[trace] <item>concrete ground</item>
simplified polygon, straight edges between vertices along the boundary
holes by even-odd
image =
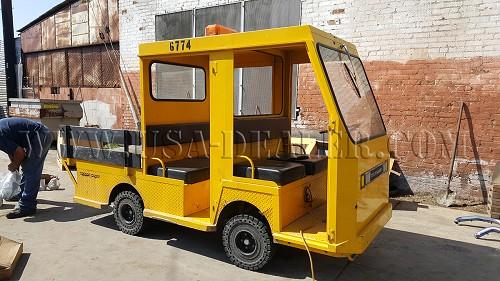
[[[6,202],[0,209],[0,234],[23,242],[25,250],[15,274],[14,280],[256,280],[310,280],[309,263],[306,252],[281,246],[274,259],[264,271],[258,273],[241,270],[229,263],[216,236],[157,221],[140,237],[128,236],[117,230],[110,212],[92,209],[72,203],[73,188],[67,176],[56,168],[55,152],[51,151],[48,158],[45,172],[60,176],[65,190],[41,192],[39,196],[39,212],[36,217],[17,220],[5,220],[5,214],[15,205]],[[393,218],[366,253],[350,264],[344,259],[337,259],[319,255],[313,255],[317,280],[426,280],[498,280],[500,273],[500,234],[492,234],[484,240],[476,240],[472,235],[485,224],[471,224],[467,226],[457,226],[452,222],[455,217],[472,213],[407,202],[396,203]],[[7,165],[7,157],[3,153],[0,157],[0,171]]]

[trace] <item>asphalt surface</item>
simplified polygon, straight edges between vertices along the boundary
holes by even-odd
[[[72,203],[73,188],[68,177],[56,166],[55,151],[50,151],[44,172],[60,176],[64,190],[40,192],[39,197],[39,212],[35,217],[8,221],[4,215],[15,205],[6,202],[0,209],[0,235],[24,242],[24,252],[13,280],[256,280],[310,280],[311,276],[307,252],[281,246],[272,262],[261,272],[251,272],[239,269],[228,262],[217,236],[162,222],[153,222],[141,237],[128,236],[118,231],[109,210],[97,210]],[[472,214],[468,212],[425,205],[413,202],[396,202],[393,218],[367,251],[353,262],[314,254],[313,256],[317,280],[398,280],[451,280],[455,281],[476,280],[497,280],[500,275],[500,234],[493,234],[481,240],[474,239],[473,234],[487,224],[470,224],[466,226],[457,226],[452,222],[456,216]],[[9,164],[6,155],[0,154],[0,173]]]

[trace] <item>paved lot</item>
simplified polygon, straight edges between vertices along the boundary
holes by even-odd
[[[50,152],[45,172],[58,175],[62,178],[64,191],[41,192],[39,199],[39,212],[36,217],[10,221],[3,217],[14,204],[8,203],[0,208],[0,234],[24,242],[25,250],[15,276],[15,280],[211,280],[308,280],[310,276],[307,254],[302,251],[281,246],[273,261],[263,272],[257,273],[241,270],[228,263],[221,246],[216,236],[161,222],[154,222],[142,237],[127,236],[117,230],[109,211],[96,210],[72,203],[73,189],[68,178],[55,167],[55,153]],[[366,253],[353,262],[317,255],[313,256],[318,280],[426,280],[496,280],[500,274],[500,235],[492,234],[484,240],[475,240],[473,235],[481,224],[472,224],[468,226],[456,226],[453,222],[454,217],[469,214],[461,211],[402,202],[397,204],[392,219]],[[0,171],[6,168],[7,161],[3,153],[0,157]]]

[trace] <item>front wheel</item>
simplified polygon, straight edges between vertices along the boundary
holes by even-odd
[[[274,252],[275,246],[272,240],[272,235],[267,225],[263,220],[251,215],[242,215],[235,216],[228,220],[224,227],[222,235],[222,241],[226,254],[233,264],[241,268],[254,271],[262,269],[271,259]]]
[[[117,195],[114,201],[114,207],[113,212],[116,224],[120,230],[124,233],[131,235],[138,235],[143,229],[144,222],[143,211],[144,210],[142,201],[141,197],[137,194],[133,192],[129,191],[123,191]]]

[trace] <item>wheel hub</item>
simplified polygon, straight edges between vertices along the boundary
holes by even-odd
[[[241,231],[236,234],[236,247],[245,255],[250,255],[254,254],[257,248],[256,241],[252,235],[252,234],[247,231]]]
[[[133,209],[130,205],[126,204],[125,204],[121,206],[120,210],[120,214],[126,224],[133,224],[135,220],[135,213]]]

